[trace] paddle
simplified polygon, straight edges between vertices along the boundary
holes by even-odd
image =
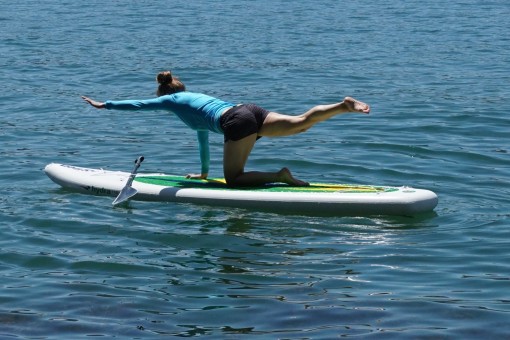
[[[135,160],[135,166],[126,183],[126,184],[112,203],[114,206],[123,202],[127,200],[133,196],[137,193],[137,190],[131,187],[131,185],[133,181],[136,176],[137,171],[145,157],[141,156]]]

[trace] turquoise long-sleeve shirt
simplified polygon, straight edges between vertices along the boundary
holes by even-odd
[[[128,110],[166,110],[175,114],[190,128],[197,131],[201,164],[202,174],[207,174],[209,170],[210,157],[209,150],[209,131],[224,134],[220,124],[220,118],[222,113],[227,109],[236,105],[204,94],[189,92],[186,91],[151,99],[141,100],[105,101],[105,109]]]

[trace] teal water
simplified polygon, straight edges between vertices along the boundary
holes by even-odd
[[[509,54],[510,6],[506,0],[396,1],[253,1],[44,1],[27,0],[0,3],[0,185],[0,338],[76,339],[94,336],[126,338],[156,338],[167,335],[214,338],[327,339],[345,336],[368,338],[510,338],[510,220]],[[156,72],[170,68],[192,89],[236,102],[254,102],[270,110],[298,114],[319,103],[330,103],[349,95],[372,104],[372,114],[340,116],[295,137],[259,140],[249,162],[249,169],[272,170],[288,165],[299,177],[311,181],[414,186],[434,190],[441,198],[434,214],[415,218],[365,217],[305,217],[169,203],[132,202],[128,207],[111,208],[111,198],[82,195],[61,190],[42,173],[44,165],[53,162],[130,171],[137,155],[146,156],[142,171],[184,174],[199,170],[195,135],[173,116],[158,112],[141,114],[94,110],[81,102],[80,94],[101,100],[153,97]],[[222,135],[211,137],[212,159],[211,176],[221,176]]]

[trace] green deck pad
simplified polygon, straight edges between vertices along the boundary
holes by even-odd
[[[224,179],[213,179],[201,180],[187,179],[181,176],[159,175],[154,176],[137,176],[134,181],[149,184],[186,189],[190,188],[197,189],[220,190],[235,190],[252,191],[275,192],[333,192],[356,193],[366,193],[393,192],[398,190],[398,188],[392,187],[373,186],[365,185],[333,184],[313,183],[309,186],[303,187],[290,186],[286,184],[270,184],[258,187],[229,188],[225,183]]]

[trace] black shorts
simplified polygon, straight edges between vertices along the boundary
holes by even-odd
[[[270,112],[254,104],[243,104],[234,107],[225,112],[220,119],[220,125],[224,132],[224,141],[236,141],[255,133],[259,132],[265,119]]]

